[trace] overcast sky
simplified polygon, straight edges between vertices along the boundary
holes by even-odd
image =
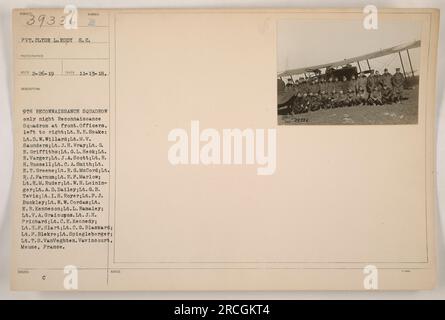
[[[305,67],[337,61],[384,49],[421,38],[421,23],[413,21],[385,21],[379,20],[378,30],[367,30],[363,28],[362,20],[284,20],[278,21],[277,30],[277,40],[278,72],[296,68]],[[400,67],[400,60],[398,56],[393,54],[370,61],[371,67],[380,70],[387,67],[391,73],[396,67]],[[414,71],[418,70],[420,49],[409,49]],[[410,70],[408,59],[405,51],[402,55],[406,71]],[[362,67],[366,67],[366,62],[362,62]]]

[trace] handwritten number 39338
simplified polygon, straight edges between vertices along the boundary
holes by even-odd
[[[27,19],[26,24],[30,26],[37,25],[41,27],[46,26],[52,26],[56,24],[58,22],[59,25],[63,26],[65,23],[65,19],[69,17],[65,16],[61,16],[59,17],[48,15],[43,15],[45,14],[39,15],[37,16],[31,13],[29,15],[28,21]]]

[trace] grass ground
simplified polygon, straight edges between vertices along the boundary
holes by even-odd
[[[392,124],[416,124],[418,120],[418,88],[417,86],[410,90],[404,90],[404,99],[400,104],[396,104],[377,106],[368,106],[370,105],[337,108],[333,109],[322,109],[298,115],[278,115],[278,125],[335,125],[346,124],[369,125]]]

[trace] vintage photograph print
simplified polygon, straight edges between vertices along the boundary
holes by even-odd
[[[380,19],[376,29],[366,29],[361,20],[280,20],[277,24],[277,103],[278,125],[374,125],[417,124],[418,115],[421,33],[421,24],[414,21]]]

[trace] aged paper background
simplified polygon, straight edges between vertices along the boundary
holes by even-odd
[[[231,77],[231,82],[227,83],[224,78],[220,79],[212,79],[213,86],[208,85],[205,80],[210,77],[211,77],[214,72],[221,74],[230,73],[230,71],[218,70],[219,69],[212,70],[208,70],[208,68],[203,70],[202,79],[196,82],[203,85],[208,90],[204,90],[194,93],[201,95],[203,100],[202,106],[199,105],[195,106],[197,115],[199,113],[199,118],[204,126],[213,127],[218,127],[219,120],[222,123],[221,128],[226,127],[230,127],[232,123],[234,127],[238,126],[242,128],[243,127],[253,126],[254,128],[257,124],[260,128],[261,126],[270,127],[274,126],[274,122],[271,123],[267,122],[271,119],[268,119],[267,114],[268,110],[264,111],[265,116],[264,117],[265,120],[261,120],[262,113],[258,113],[258,119],[255,119],[255,123],[247,122],[247,124],[243,125],[248,118],[252,122],[251,112],[255,111],[254,109],[256,101],[251,99],[252,97],[258,100],[257,104],[259,103],[263,103],[269,99],[274,100],[274,96],[267,98],[267,90],[259,90],[260,93],[256,92],[246,92],[242,89],[250,89],[243,86],[248,77],[244,78],[240,77],[239,82],[236,82],[237,79],[233,80]],[[156,119],[154,123],[158,125],[162,122],[162,105],[159,103],[155,103],[155,105],[159,105],[159,109],[152,110],[147,110],[143,107],[147,105],[147,102],[142,103],[133,103],[133,95],[136,91],[139,94],[145,94],[147,97],[147,101],[150,101],[150,98],[152,98],[149,93],[144,92],[144,86],[148,83],[152,86],[156,87],[156,83],[159,87],[159,81],[157,84],[154,78],[153,82],[142,83],[142,80],[140,83],[140,87],[136,86],[131,88],[127,88],[127,90],[123,90],[122,94],[116,99],[122,99],[123,104],[125,105],[129,104],[138,106],[138,104],[140,108],[141,114],[147,113],[147,117],[147,118],[140,117],[135,119],[135,118],[128,114],[123,113],[122,116],[119,115],[120,119],[125,120],[118,124],[119,130],[129,131],[130,135],[134,134],[134,136],[140,137],[142,133],[142,135],[147,132],[148,129],[144,127],[144,119]],[[298,141],[299,149],[301,150],[285,150],[290,154],[283,158],[282,160],[280,154],[280,150],[279,153],[280,162],[278,166],[279,169],[276,174],[277,177],[274,176],[273,178],[287,178],[295,180],[313,178],[308,176],[311,170],[305,170],[301,172],[298,172],[298,164],[296,169],[290,165],[295,164],[295,161],[301,161],[306,164],[308,160],[313,159],[312,157],[315,156],[315,158],[324,158],[321,154],[316,153],[322,151],[314,149],[311,141],[306,141],[303,136],[296,134],[297,133],[291,133],[289,139],[292,138],[292,141]],[[346,191],[351,190],[349,184],[348,186],[348,182],[340,178],[345,176],[343,175],[348,168],[348,175],[351,169],[359,175],[355,178],[363,179],[364,178],[370,181],[371,185],[375,184],[377,185],[380,183],[374,173],[387,166],[388,162],[396,159],[381,158],[376,159],[371,167],[369,172],[365,172],[356,166],[354,166],[347,162],[352,159],[347,158],[348,152],[348,148],[344,147],[344,153],[341,155],[345,157],[338,159],[335,165],[339,172],[333,173],[324,166],[316,163],[313,165],[318,165],[318,168],[322,168],[322,172],[317,172],[315,177],[323,178],[327,175],[333,175],[332,177],[340,188]],[[230,96],[223,96],[219,99],[217,101],[213,101],[212,105],[215,105],[215,108],[223,108],[229,109],[228,112],[230,112],[230,108],[234,108],[239,105],[248,106],[252,108],[251,110],[246,110],[246,115],[239,115],[235,118],[229,117],[223,122],[219,118],[216,123],[211,121],[204,121],[200,119],[206,119],[206,117],[211,117],[211,110],[207,110],[206,106],[208,105],[208,98],[212,98],[212,89],[216,90],[213,85],[218,86],[222,86],[223,85],[229,88],[230,91],[236,88],[240,91],[240,96],[244,97],[246,95],[245,100],[244,102],[241,98],[240,101],[230,101]],[[384,133],[375,132],[376,134],[371,140],[368,145],[364,149],[363,140],[363,136],[361,140],[359,135],[358,137],[356,134],[360,134],[360,129],[353,129],[359,131],[354,133],[354,139],[351,139],[349,135],[347,134],[347,130],[352,130],[347,128],[336,128],[335,131],[338,131],[335,136],[337,141],[333,140],[329,140],[330,144],[337,150],[342,147],[334,144],[335,142],[348,140],[348,142],[352,143],[357,148],[363,148],[363,152],[362,150],[359,154],[368,160],[369,155],[374,156],[371,152],[373,144],[372,139],[378,140],[380,138],[381,140],[384,136],[387,146],[382,146],[380,145],[376,147],[379,152],[381,151],[390,150],[392,151],[395,146],[394,141],[390,141],[392,140],[387,138],[389,133],[389,136],[394,136],[393,132],[391,132],[391,128],[383,128]],[[419,238],[416,238],[416,233],[414,229],[412,230],[402,230],[402,232],[408,231],[406,238],[408,241],[412,240],[412,245],[405,246],[406,252],[397,249],[402,249],[402,245],[396,243],[382,251],[378,250],[373,257],[373,259],[380,258],[394,257],[394,254],[399,254],[398,258],[399,257],[403,259],[409,256],[411,257],[418,258],[420,262],[424,257],[425,259],[424,251],[419,247],[416,252],[416,247],[418,243],[421,243],[420,239],[422,235],[419,235]],[[134,159],[134,151],[132,156],[131,150],[124,149],[132,146],[128,144],[123,143],[119,144],[119,135],[116,142],[116,146],[123,145],[123,151],[117,154],[121,160],[122,158],[125,165],[126,161],[133,164],[136,159],[136,163],[140,163],[141,166],[143,166],[150,162],[156,161],[158,158],[159,164],[167,164],[164,161],[165,150],[159,151],[159,158],[153,157],[153,155],[149,155],[145,158]],[[249,185],[244,186],[240,185],[238,180],[236,185],[231,184],[230,186],[231,188],[235,187],[240,188],[240,192],[245,192],[248,194],[256,194],[255,192],[267,189],[273,185],[273,181],[269,181],[263,185],[255,180],[259,179],[261,178],[254,175],[254,170],[252,167],[252,172],[247,173],[246,171],[244,174],[249,183],[250,181]],[[419,151],[422,147],[422,141],[418,140],[418,135],[415,131],[409,134],[410,129],[402,129],[404,137],[406,133],[408,143],[401,145],[396,146],[400,149],[396,149],[403,155],[412,155],[412,152],[416,153],[416,144]],[[299,244],[302,241],[297,241],[300,239],[292,239],[291,237],[290,241],[285,241],[281,244],[284,245],[283,250],[276,251],[273,247],[268,248],[266,241],[261,248],[267,252],[271,258],[277,258],[277,252],[278,253],[288,253],[286,252],[295,253],[299,253],[303,251],[306,246],[302,245],[298,247],[295,247],[295,243]],[[255,213],[256,216],[260,215],[260,216],[265,218],[264,225],[266,226],[272,222],[279,223],[279,220],[267,220],[268,216],[269,217],[267,213],[272,211],[276,214],[280,214],[280,209],[288,209],[291,205],[298,209],[300,205],[293,203],[292,205],[278,201],[276,201],[272,203],[271,202],[270,207],[266,207],[263,214],[260,212]],[[413,171],[415,171],[416,165],[424,160],[420,158],[416,159],[414,158],[411,166],[409,161],[404,163],[407,167],[407,172],[398,172],[398,175],[393,179],[389,179],[389,183],[395,183],[392,185],[390,184],[390,186],[397,190],[400,189],[398,183],[400,183],[399,180],[408,175],[412,176]],[[320,230],[316,230],[320,232],[319,238],[325,236],[326,234],[330,235],[336,230],[332,230],[329,226],[338,221],[339,217],[334,215],[326,217],[327,216],[319,217],[319,223],[317,225],[321,227]],[[124,258],[132,257],[141,258],[141,253],[152,252],[156,252],[156,247],[152,247],[153,250],[146,251],[142,252],[138,252],[138,248],[134,248],[134,246],[130,246],[132,242],[131,239],[126,243],[121,244],[121,252],[125,253]],[[123,185],[125,188],[127,182],[130,186],[140,187],[140,189],[144,189],[148,187],[146,185],[142,186],[137,185],[138,182],[133,179],[125,174],[125,169],[121,169],[121,174],[118,167],[116,171],[118,175],[117,179],[120,181],[123,181]],[[301,208],[296,212],[307,210],[313,210],[323,208],[326,210],[322,210],[328,213],[334,211],[331,206],[328,205],[329,201],[326,203],[317,203],[317,201],[313,201],[303,207],[305,208]],[[261,79],[264,77],[260,77],[254,81],[258,81],[258,87],[261,88],[262,81],[266,82],[269,81],[274,81],[274,71],[275,65],[269,66],[271,70],[267,70],[266,65],[264,70],[256,70],[248,69],[249,66],[242,66],[245,67],[247,73],[251,72],[251,75],[260,72],[265,72],[266,75],[268,71],[271,75],[271,80],[267,79],[267,80]],[[406,212],[410,212],[410,210],[415,210],[412,208],[421,207],[420,201],[416,205],[415,201],[418,200],[416,196],[419,190],[411,190],[413,197],[407,197],[410,202],[402,204],[406,206]],[[178,118],[177,122],[179,127],[187,128],[189,124],[189,116],[183,115],[184,118],[181,123],[181,109],[179,104],[178,106],[174,106],[176,114]],[[357,216],[351,213],[342,218],[348,221],[357,221],[358,225],[362,225],[365,230],[369,225],[369,221],[360,221]],[[136,18],[126,19],[123,16],[119,23],[122,23],[123,28],[132,26],[133,25],[138,25],[141,19]],[[143,71],[139,70],[133,70],[126,68],[122,68],[122,70],[117,69],[122,72],[124,81],[126,79],[125,76],[131,78]],[[129,205],[134,207],[135,210],[127,210],[135,213],[136,214],[142,210],[137,208],[138,203],[133,202],[129,196],[128,198],[123,200],[130,200],[130,201],[122,203],[123,208],[128,208]],[[295,171],[295,174],[300,174],[299,177],[289,177],[289,173],[282,176],[278,176],[281,170],[280,167],[285,167],[287,160],[289,168],[288,171],[292,172]],[[136,230],[141,229],[136,222],[136,219],[134,225],[131,224],[131,218],[130,221],[124,219],[123,225],[124,231],[126,227],[130,230]],[[328,136],[323,134],[322,130],[320,134],[319,140],[317,140],[317,134],[311,134],[311,140],[314,139],[320,143],[323,143],[333,135],[331,134]],[[363,210],[362,206],[355,202],[356,207],[355,209],[354,204],[352,204],[346,201],[340,205],[343,209],[345,207],[349,209],[359,210]],[[334,238],[340,242],[342,247],[344,245],[349,245],[346,240],[347,234],[336,234],[330,239]],[[236,212],[233,212],[233,217],[230,216],[230,212],[224,211],[225,216],[229,221],[220,221],[220,225],[224,225],[224,223],[230,223],[230,219],[231,220],[236,219],[240,220],[240,216],[235,216]],[[172,190],[172,193],[180,197],[183,196],[186,202],[186,197],[179,191],[186,192],[183,188],[178,188],[178,190],[173,189],[176,186],[165,186],[169,190]],[[128,42],[128,45],[134,46],[139,44],[135,43],[138,35],[136,33],[133,37],[123,37],[123,41]],[[227,171],[223,173],[224,177],[229,177],[236,174],[239,174],[238,169],[232,168],[226,168]],[[300,229],[304,233],[302,234],[301,232],[297,233],[293,232],[283,233],[295,237],[299,237],[301,236],[303,240],[307,235],[304,234],[305,228]],[[191,173],[186,171],[198,170],[185,167],[179,170],[181,174],[185,177],[190,177]],[[167,92],[165,92],[166,96],[173,101],[168,101],[170,105],[174,104],[174,101],[179,97],[171,96],[174,90],[170,90]],[[301,193],[305,195],[305,199],[309,195],[313,194],[313,190],[305,188],[300,188],[304,190],[298,190],[297,193]],[[155,131],[151,130],[150,132],[156,132],[156,130],[159,130],[159,137],[162,138],[166,136],[165,131],[170,129],[170,127],[166,127],[166,129],[158,128],[157,127]],[[122,54],[127,54],[136,55],[144,53],[144,49],[149,49],[138,43],[142,46],[141,49],[143,50],[135,50],[131,52],[127,52]],[[164,186],[158,184],[157,187],[159,188],[151,188],[146,189],[147,195],[151,194],[153,192],[159,192],[163,191],[158,189]],[[389,241],[393,240],[389,235],[390,231],[387,231],[383,228],[379,231],[382,232],[379,236],[385,236],[389,237],[385,240]],[[209,178],[214,178],[215,174],[210,170],[204,169],[204,177]],[[159,22],[168,35],[168,29],[170,28],[174,29],[171,23],[168,25],[161,24],[164,22]],[[388,205],[401,205],[399,202],[393,202],[394,199],[388,199],[387,202],[382,202]],[[241,247],[239,253],[241,257],[246,257],[245,253],[251,251],[247,250],[249,246],[246,246],[245,252],[242,251],[243,247]],[[199,241],[200,237],[207,236],[204,234],[196,234],[196,242],[192,243],[195,245],[200,243]],[[278,200],[282,195],[282,190],[278,190],[274,193],[273,191],[272,195],[276,196]],[[215,250],[216,252],[221,253],[225,253],[229,254],[223,257],[226,258],[230,256],[234,252],[227,252],[223,250]],[[386,207],[381,204],[377,202],[372,204],[378,207],[371,207],[370,210],[378,210],[379,206]],[[147,180],[153,178],[156,172],[151,173],[147,170],[146,172],[147,176]],[[197,60],[195,65],[194,63],[192,66],[185,66],[185,68],[197,67],[202,61]],[[341,256],[342,252],[334,249],[333,256]],[[187,92],[193,92],[193,90],[197,90],[197,88],[191,84],[188,84],[191,86]],[[226,241],[222,242],[216,244],[224,246],[230,244],[230,241]],[[420,128],[422,124],[425,125],[425,119],[419,119],[420,123],[419,126]],[[179,212],[173,217],[180,219],[181,217],[181,212]],[[279,141],[279,145],[292,142],[284,140],[285,141]],[[180,55],[174,56],[174,50],[172,50],[172,55],[180,61]],[[263,50],[265,55],[270,54],[274,53],[267,50]],[[217,211],[222,210],[225,208],[216,208],[212,207],[210,208]],[[396,197],[399,199],[403,198],[402,191],[400,190],[400,195]],[[218,26],[218,18],[211,22]],[[422,179],[424,173],[419,173],[418,179]],[[271,236],[273,236],[273,229],[267,228],[268,231],[271,232]],[[364,133],[366,132],[361,133],[367,137],[366,142],[371,138]],[[203,221],[209,217],[205,216],[201,216],[198,218],[204,219]],[[147,142],[148,144],[150,141],[150,139],[144,139],[143,143]],[[260,237],[253,239],[259,241],[264,240]],[[146,66],[151,68],[156,67],[160,68],[163,66]],[[166,75],[166,79],[162,79],[161,81],[168,81],[168,75]],[[395,160],[393,167],[399,167]],[[243,19],[243,21],[253,19],[250,15],[248,19]],[[274,115],[274,110],[272,106],[270,112]],[[327,189],[332,186],[327,185],[322,187]],[[170,254],[167,252],[161,251],[160,254]],[[357,246],[352,246],[357,248],[357,253],[361,252]],[[190,50],[194,50],[196,46],[191,46]],[[157,113],[153,114],[149,114],[148,112],[154,112],[157,110]],[[216,223],[208,219],[207,223]],[[201,30],[205,35],[208,30]],[[381,201],[380,197],[378,197],[378,194],[373,195],[380,200]],[[370,201],[366,198],[370,196],[368,194],[364,201]],[[161,222],[159,223],[169,223],[168,218],[167,221]],[[234,234],[242,234],[242,229],[239,232]],[[137,237],[138,232],[131,236]],[[385,181],[385,188],[388,184],[388,181]],[[246,36],[249,35],[248,30],[246,30]],[[279,133],[279,137],[283,138],[282,137],[283,134]],[[307,250],[309,254],[312,254],[311,250]],[[226,203],[225,206],[230,206],[230,203]],[[156,39],[155,35],[151,35],[154,37],[151,39]],[[395,222],[397,219],[397,217],[393,217]],[[323,229],[323,225],[326,225],[326,229]],[[236,241],[236,236],[233,240],[233,238],[230,240]],[[351,253],[350,247],[347,252]],[[145,229],[140,231],[140,233],[143,233]],[[413,222],[418,222],[423,223],[419,220]],[[345,259],[349,258],[346,256],[342,258]],[[382,199],[385,199],[385,195],[383,195]],[[129,247],[124,247],[127,243]],[[408,249],[413,249],[414,247],[414,252]],[[264,84],[265,88],[267,87],[267,84]],[[157,91],[162,90],[162,88],[156,88],[160,90]],[[181,252],[175,252],[178,253],[184,252],[182,249]],[[393,174],[393,172],[390,172],[389,175]],[[242,46],[242,43],[238,43],[238,44]],[[140,125],[138,125],[138,121],[140,121]],[[309,152],[304,148],[308,148]],[[195,184],[199,187],[199,183]],[[301,223],[301,219],[297,220]],[[239,112],[239,109],[234,111]],[[422,109],[422,102],[420,106]],[[286,137],[288,137],[287,133],[286,131]],[[155,198],[157,196],[151,195]],[[397,225],[395,223],[391,226]],[[298,129],[296,128],[289,128],[292,129]],[[125,178],[129,181],[126,182]],[[156,21],[152,22],[156,24]],[[261,47],[257,48],[261,50]],[[180,63],[178,60],[178,66]],[[205,74],[206,71],[209,74]],[[117,111],[116,114],[120,114]],[[318,154],[321,157],[317,157]],[[168,168],[164,169],[168,171]],[[371,171],[375,169],[377,171]],[[201,174],[200,170],[198,174]],[[119,187],[121,185],[119,181]],[[219,188],[216,185],[215,188]],[[311,189],[311,186],[307,187]],[[181,201],[181,197],[180,199],[177,201]],[[117,202],[119,207],[119,200],[118,202]],[[410,217],[409,213],[407,217]],[[328,218],[328,221],[324,219]],[[134,58],[133,56],[129,59]],[[334,198],[332,201],[335,202]],[[259,25],[257,23],[255,26]],[[240,37],[243,35],[241,33]],[[271,37],[274,35],[272,33]],[[273,48],[268,48],[273,50]],[[249,93],[249,98],[247,95]],[[119,100],[117,100],[119,105]],[[227,122],[229,124],[224,124]],[[398,130],[392,129],[393,130],[397,131]],[[287,190],[283,192],[288,192]],[[312,246],[314,244],[311,242]],[[273,106],[273,103],[270,105]],[[292,134],[295,134],[293,137]],[[157,140],[154,140],[155,143]],[[119,147],[116,148],[119,150]],[[406,216],[403,217],[406,219]],[[409,232],[410,238],[408,235]],[[238,252],[235,252],[236,255]],[[249,78],[251,82],[252,80]],[[200,182],[198,178],[198,182]],[[224,186],[220,186],[221,188]],[[345,192],[346,194],[349,192]],[[356,230],[357,232],[360,230]],[[195,175],[191,176],[194,177]],[[317,238],[316,236],[313,237]],[[422,112],[419,113],[422,114]],[[411,134],[411,136],[408,135]],[[152,230],[155,231],[155,229]],[[150,245],[150,243],[147,244]],[[332,243],[329,244],[332,245]],[[120,252],[120,250],[117,251]],[[316,250],[313,251],[316,252]]]

